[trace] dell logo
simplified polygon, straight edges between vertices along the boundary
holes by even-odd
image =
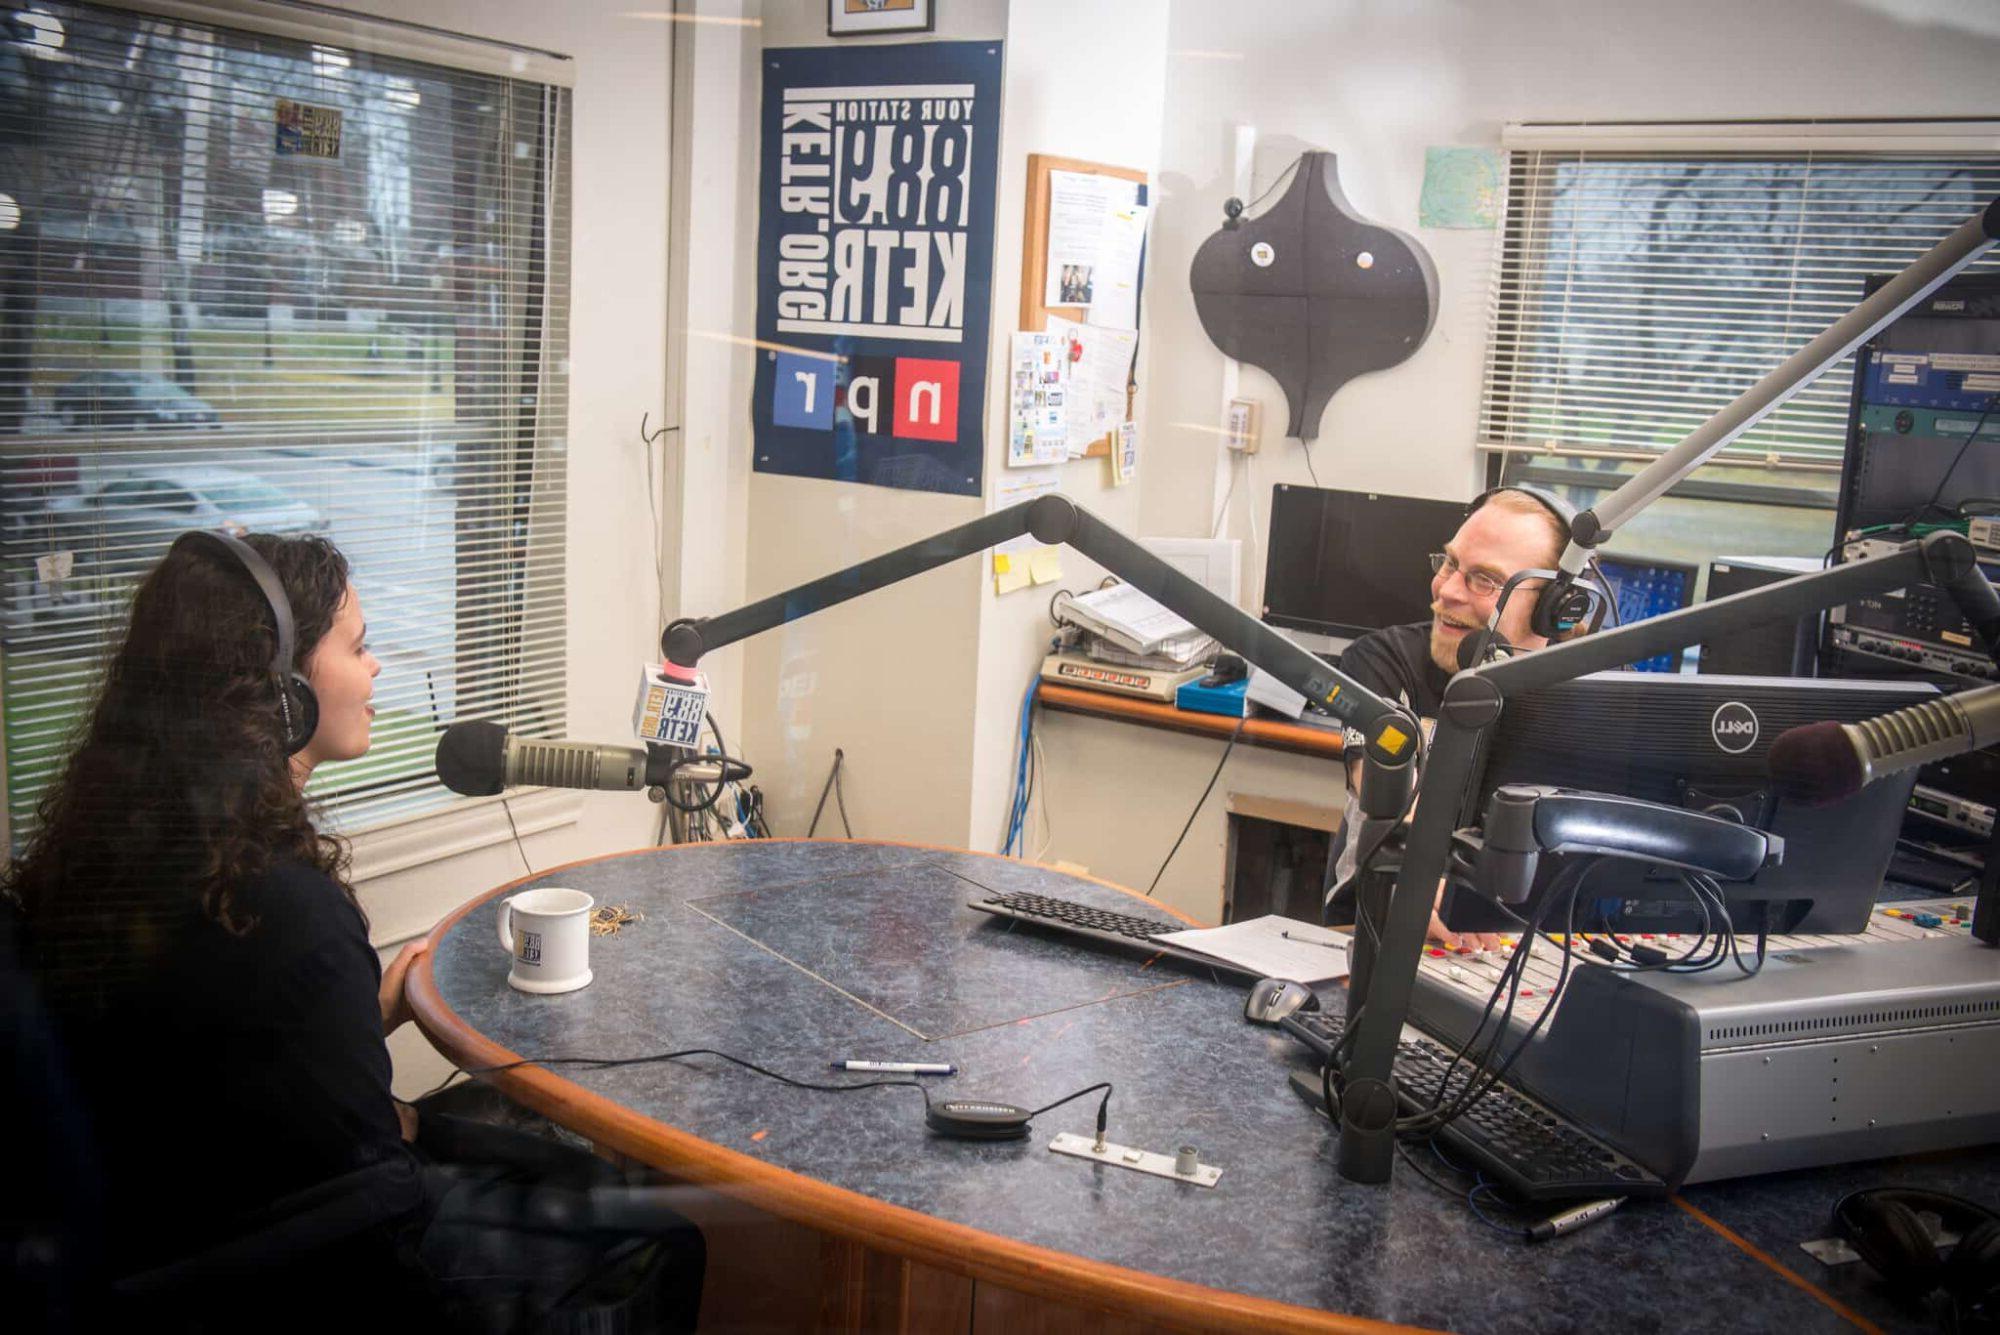
[[[1760,725],[1756,715],[1745,703],[1730,701],[1723,704],[1715,711],[1711,723],[1712,737],[1718,747],[1729,754],[1741,754],[1749,750],[1756,742]]]

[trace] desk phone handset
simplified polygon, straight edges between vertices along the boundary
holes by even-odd
[[[1613,794],[1587,792],[1526,784],[1507,784],[1496,789],[1489,802],[1481,832],[1459,831],[1456,842],[1475,851],[1477,888],[1504,904],[1519,904],[1528,898],[1541,854],[1582,854],[1629,858],[1735,881],[1748,880],[1764,867],[1782,863],[1784,844],[1779,836],[1707,814]]]

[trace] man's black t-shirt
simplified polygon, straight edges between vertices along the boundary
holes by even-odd
[[[1339,666],[1344,674],[1386,699],[1410,709],[1420,719],[1434,719],[1451,676],[1430,658],[1429,649],[1431,622],[1425,621],[1377,630],[1355,641],[1341,656]]]
[[[90,1123],[114,1262],[126,1266],[189,1253],[234,1231],[239,1219],[291,1193],[405,1151],[390,1089],[391,1067],[379,1010],[380,964],[359,912],[331,877],[301,864],[283,864],[240,887],[234,913],[257,921],[240,936],[191,911],[165,928],[145,960],[121,963],[108,1007],[57,1018],[68,1067]]]
[[[1357,639],[1341,656],[1339,666],[1343,673],[1391,703],[1402,705],[1422,721],[1435,720],[1450,676],[1429,657],[1430,621],[1423,621],[1381,629]],[[1331,842],[1327,877],[1327,889],[1353,873],[1353,853],[1346,834],[1359,816],[1351,796],[1341,826]],[[1360,733],[1350,730],[1346,736],[1348,757],[1359,757],[1364,742]],[[1346,920],[1339,912],[1334,920]]]

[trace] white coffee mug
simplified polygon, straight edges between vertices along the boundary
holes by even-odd
[[[507,982],[517,990],[539,994],[561,993],[585,987],[593,978],[588,964],[589,916],[595,902],[590,895],[574,889],[546,887],[521,892],[502,901],[497,919],[499,941],[513,959]]]

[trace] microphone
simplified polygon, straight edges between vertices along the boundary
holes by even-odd
[[[452,790],[466,796],[496,795],[507,787],[532,786],[605,791],[639,791],[663,787],[673,781],[712,785],[742,782],[754,773],[748,764],[727,756],[696,756],[664,746],[652,751],[636,747],[510,737],[505,725],[476,719],[447,726],[436,750],[436,766],[441,781]]]
[[[640,791],[656,784],[649,772],[650,754],[642,748],[510,737],[505,726],[488,720],[457,722],[445,729],[436,749],[436,766],[440,780],[453,791],[468,796],[496,795],[506,787],[533,786],[616,791]]]
[[[1821,722],[1791,728],[1774,738],[1768,756],[1769,770],[1779,796],[1811,806],[1825,806],[1847,799],[1873,781],[1905,769],[1991,746],[2000,739],[2000,685],[1990,685],[1932,699],[1856,724]]]
[[[1466,671],[1514,652],[1511,643],[1490,624],[1462,637],[1456,649],[1455,654],[1459,670]]]

